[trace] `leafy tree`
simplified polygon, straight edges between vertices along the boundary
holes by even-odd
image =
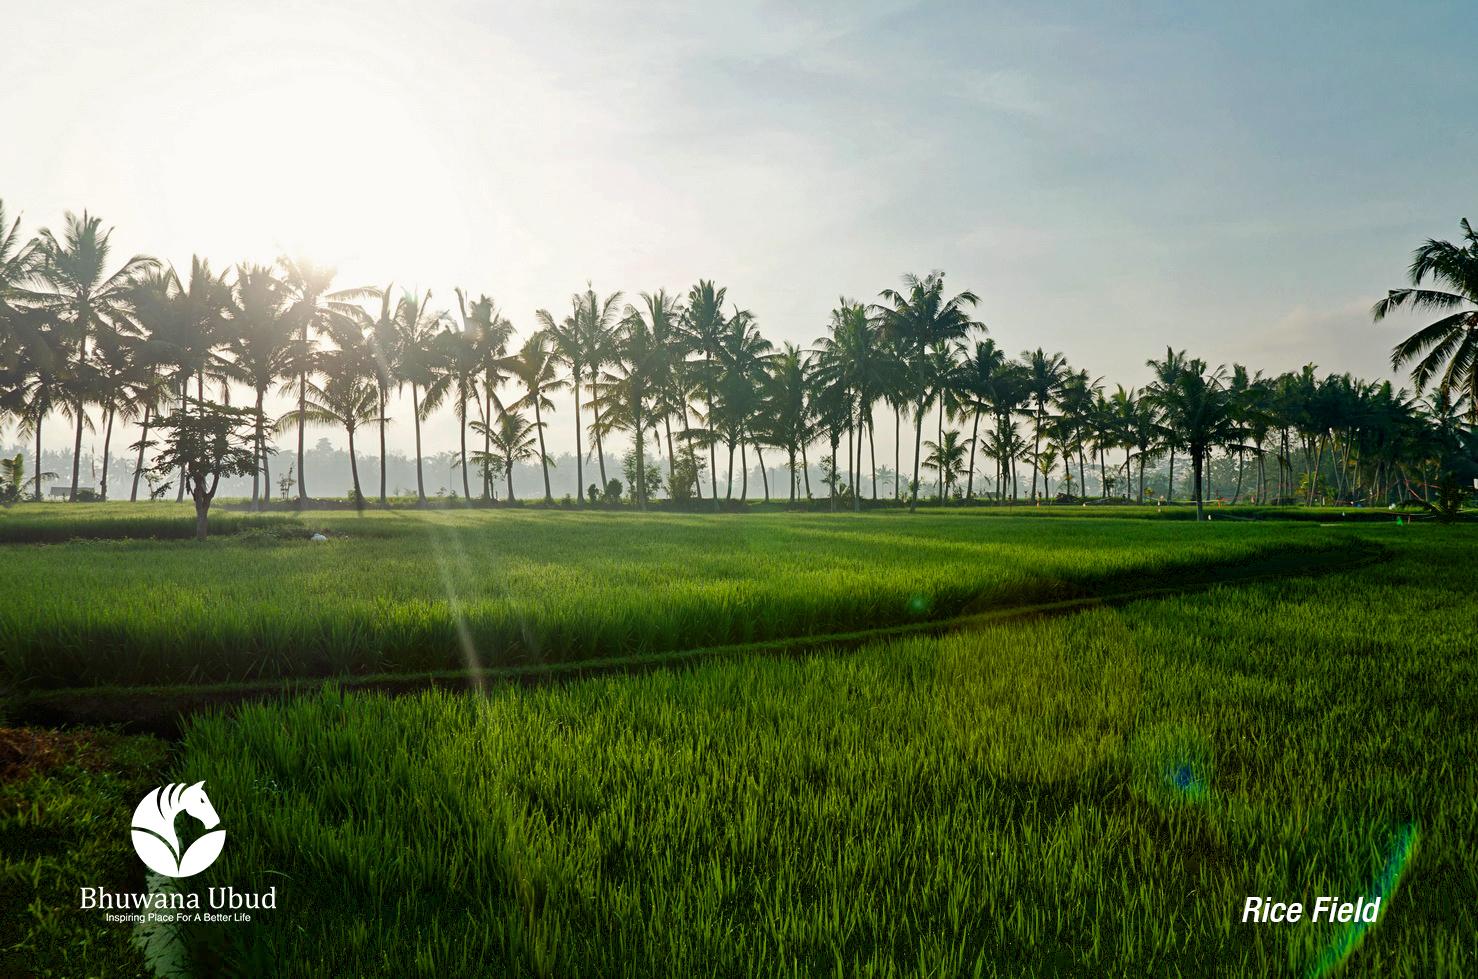
[[[257,461],[254,436],[255,416],[251,410],[220,405],[191,398],[182,409],[161,420],[159,427],[163,431],[162,447],[151,469],[160,476],[178,471],[185,481],[185,488],[193,500],[196,513],[196,540],[203,541],[207,538],[209,510],[222,478],[250,475],[255,470]]]

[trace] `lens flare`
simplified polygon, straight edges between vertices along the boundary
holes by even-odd
[[[1394,895],[1402,875],[1414,856],[1417,848],[1418,832],[1414,825],[1408,824],[1400,829],[1393,838],[1381,873],[1364,895],[1368,899],[1381,898],[1382,913],[1388,913],[1390,902]],[[1336,972],[1358,948],[1374,922],[1351,921],[1318,959],[1308,973],[1309,979],[1321,979]]]

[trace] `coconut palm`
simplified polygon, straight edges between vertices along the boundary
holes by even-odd
[[[1192,359],[1185,362],[1172,384],[1154,391],[1153,397],[1164,416],[1166,426],[1173,435],[1175,443],[1184,447],[1190,457],[1193,471],[1193,492],[1198,520],[1205,516],[1202,489],[1204,465],[1212,447],[1218,445],[1241,445],[1241,440],[1223,367],[1209,369],[1203,360]]]
[[[699,384],[706,397],[706,419],[714,416],[715,361],[728,322],[723,313],[723,307],[726,297],[726,288],[716,286],[712,280],[700,280],[688,292],[684,318],[684,328],[689,340],[689,348],[701,358],[704,367],[698,373]],[[709,467],[714,508],[718,510],[717,486],[716,445],[711,422],[705,422],[708,430],[704,437],[709,449]]]
[[[939,441],[925,441],[924,446],[928,451],[923,466],[938,473],[941,488],[940,501],[942,503],[958,481],[960,475],[964,468],[967,450],[966,442],[957,431],[947,430]]]
[[[259,465],[253,475],[252,506],[259,509],[261,499],[271,497],[264,404],[267,391],[289,368],[288,350],[297,326],[291,312],[293,300],[286,284],[269,265],[238,265],[230,301],[230,318],[225,345],[232,357],[228,372],[232,379],[249,387],[255,396],[255,449]]]
[[[1151,359],[1145,362],[1155,375],[1155,379],[1146,391],[1146,395],[1150,398],[1152,404],[1160,404],[1159,396],[1170,390],[1178,381],[1179,375],[1188,367],[1185,351],[1175,351],[1167,345],[1165,356],[1162,360]],[[1166,502],[1173,502],[1174,492],[1175,459],[1178,446],[1173,429],[1162,428],[1163,445],[1169,454],[1169,476],[1167,485]]]
[[[810,392],[813,387],[813,365],[802,349],[787,341],[771,360],[762,391],[764,432],[770,443],[779,447],[787,453],[790,481],[789,498],[793,503],[797,494],[797,457],[802,445],[811,439],[810,412]]]
[[[432,365],[432,382],[427,388],[423,410],[428,413],[449,396],[455,403],[459,432],[459,459],[465,499],[471,500],[466,437],[468,426],[468,404],[480,404],[479,383],[483,366],[482,352],[478,346],[476,334],[465,329],[455,329],[449,323],[432,339],[437,348]]]
[[[923,416],[934,393],[929,353],[937,347],[964,338],[972,329],[985,327],[970,317],[968,310],[978,305],[979,297],[967,290],[947,299],[944,294],[944,273],[935,271],[921,278],[911,274],[904,277],[904,292],[888,289],[880,293],[881,303],[873,307],[881,315],[884,331],[896,338],[908,377],[909,394],[915,406],[915,445],[913,479],[910,494],[910,512],[916,511],[919,469],[921,458]]]
[[[524,388],[525,394],[512,404],[515,409],[531,405],[535,413],[534,426],[537,430],[540,460],[543,473],[546,503],[553,503],[548,471],[550,465],[544,439],[543,411],[554,411],[554,405],[547,395],[565,388],[568,384],[557,376],[556,363],[547,336],[537,331],[530,335],[508,365],[510,373]]]
[[[45,291],[42,300],[64,326],[74,370],[70,374],[70,402],[68,410],[75,424],[70,499],[75,501],[79,483],[82,434],[86,421],[85,367],[95,344],[113,344],[117,333],[126,326],[133,291],[140,278],[158,266],[157,260],[143,255],[133,256],[112,272],[107,271],[111,254],[111,230],[102,230],[101,219],[84,212],[80,217],[68,211],[60,238],[49,229],[41,230],[36,247],[36,273]]]
[[[231,291],[225,273],[213,274],[207,261],[194,257],[188,279],[182,279],[174,268],[148,270],[133,286],[128,300],[140,338],[137,353],[140,362],[156,370],[167,370],[182,413],[187,412],[192,380],[196,387],[195,402],[203,402],[206,380],[224,384],[227,367],[215,350],[225,338],[224,331],[231,304]],[[176,501],[184,499],[185,479],[182,472],[176,484]],[[138,445],[142,449],[148,441],[146,436]]]
[[[1448,398],[1466,396],[1470,423],[1478,423],[1478,235],[1466,218],[1461,221],[1463,244],[1431,239],[1415,250],[1408,273],[1412,287],[1389,291],[1386,298],[1376,303],[1371,311],[1375,322],[1402,308],[1444,314],[1396,345],[1390,359],[1394,369],[1415,361],[1411,376],[1420,392],[1436,377],[1438,393]],[[1440,289],[1422,288],[1429,281]]]
[[[292,298],[290,314],[296,322],[298,332],[290,349],[291,375],[297,378],[299,418],[306,418],[307,385],[309,376],[315,369],[316,334],[347,332],[349,328],[343,321],[357,322],[357,315],[363,311],[352,304],[358,300],[378,296],[374,290],[355,288],[335,291],[331,289],[335,273],[332,269],[314,265],[308,261],[284,256],[279,261],[286,285]],[[297,487],[299,502],[308,499],[304,470],[305,430],[299,426],[297,445]]]
[[[965,499],[973,498],[976,448],[979,444],[979,426],[982,414],[988,412],[994,402],[999,374],[1006,361],[1005,353],[992,339],[986,338],[976,343],[973,349],[967,353],[962,364],[959,377],[962,395],[972,419],[972,432],[969,440],[970,452]]]
[[[652,294],[644,294],[645,309],[628,304],[617,337],[615,370],[604,375],[604,392],[600,401],[606,422],[611,426],[632,431],[635,464],[632,495],[638,509],[646,510],[650,490],[646,484],[645,435],[650,428],[655,434],[655,420],[650,407],[669,356],[669,349],[654,332],[653,322],[671,311]]]
[[[473,430],[486,437],[491,447],[503,460],[503,468],[506,475],[509,503],[517,502],[513,478],[515,463],[543,456],[542,450],[536,451],[538,443],[533,432],[537,426],[527,420],[518,409],[500,410],[497,421],[492,427],[480,421],[472,422]]]
[[[508,343],[514,333],[511,322],[501,314],[493,300],[485,295],[470,303],[460,288],[457,292],[464,330],[471,335],[479,364],[482,399],[478,404],[484,438],[483,455],[485,459],[493,459],[489,425],[493,422],[493,409],[504,410],[496,392],[507,379]],[[482,466],[485,499],[493,497],[492,471]]]
[[[435,407],[427,408],[421,398],[421,392],[435,382],[437,363],[440,352],[434,339],[445,327],[445,313],[430,309],[431,292],[418,295],[410,293],[403,294],[396,306],[393,343],[395,352],[396,382],[411,385],[413,407],[412,418],[414,423],[418,505],[427,504],[424,484],[421,420]]]
[[[563,346],[553,334],[550,339],[556,357],[572,367],[572,379],[576,400],[576,426],[579,427],[579,389],[583,375],[589,377],[592,403],[600,401],[600,379],[604,368],[613,363],[616,357],[616,336],[621,315],[622,292],[615,292],[602,299],[595,293],[591,284],[587,282],[587,291],[571,295],[572,314],[561,324],[556,324],[565,338]],[[594,439],[602,485],[606,484],[603,434],[610,426],[601,424],[600,409],[597,404],[590,430]],[[579,436],[577,431],[577,485],[583,484],[583,456],[578,448]],[[539,320],[547,326],[554,321],[545,310]],[[576,369],[569,357],[572,353],[577,355],[581,369]]]
[[[555,361],[568,367],[571,372],[571,384],[574,396],[576,483],[577,489],[584,486],[583,467],[583,449],[581,443],[581,389],[586,380],[586,368],[589,351],[589,336],[586,328],[582,297],[577,293],[571,297],[572,313],[559,322],[545,309],[538,309],[535,315],[544,335],[550,343]],[[583,491],[576,493],[580,507],[586,505],[585,495]],[[594,292],[590,291],[594,306],[594,300]],[[601,431],[598,423],[595,431]]]
[[[1036,476],[1041,467],[1036,458],[1036,454],[1041,451],[1042,436],[1047,417],[1046,408],[1055,400],[1067,369],[1067,362],[1061,353],[1048,354],[1040,347],[1033,351],[1024,351],[1022,355],[1027,371],[1028,387],[1031,400],[1035,407],[1033,418],[1033,477],[1031,497],[1036,498]],[[1044,496],[1048,492],[1044,486]]]
[[[342,428],[346,431],[355,505],[362,505],[364,499],[358,472],[355,435],[361,425],[376,421],[379,416],[379,393],[366,359],[360,350],[339,348],[325,353],[319,360],[318,367],[323,381],[309,380],[303,415],[296,409],[287,412],[277,420],[275,427],[280,432],[312,425],[324,425]]]

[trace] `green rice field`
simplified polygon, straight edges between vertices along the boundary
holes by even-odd
[[[1276,559],[1287,563],[1361,543],[1349,528],[1240,520],[1194,526],[1140,519],[977,518],[970,514],[906,514],[634,515],[524,511],[348,512],[250,518],[202,546],[141,537],[159,519],[117,506],[84,512],[78,535],[110,533],[128,538],[0,545],[0,682],[20,688],[220,682],[265,678],[413,672],[559,663],[902,626],[979,612],[1234,574],[1248,562]],[[45,526],[60,507],[42,505],[3,518]],[[1365,528],[1373,539],[1395,532],[1394,523]],[[331,538],[320,544],[307,539],[316,530]]]
[[[927,514],[695,516],[458,511],[313,515],[206,543],[140,539],[4,545],[4,587],[27,604],[0,613],[9,682],[40,687],[331,675],[322,689],[196,713],[176,741],[98,734],[142,784],[204,780],[231,835],[222,857],[193,884],[278,891],[278,907],[242,924],[119,932],[49,913],[105,867],[115,888],[147,886],[127,844],[128,794],[83,761],[0,792],[0,895],[39,895],[0,929],[0,967],[39,960],[38,974],[653,976],[1468,976],[1478,958],[1478,790],[1477,527],[1408,526]],[[457,668],[469,646],[483,666],[586,660],[751,642],[653,671],[526,686],[473,674],[395,696],[340,686],[362,672]],[[1241,924],[1246,896],[1311,902],[1323,894],[1383,898],[1377,923]],[[65,858],[76,828],[58,812],[87,813],[96,847],[87,861]],[[356,653],[381,628],[395,639]],[[918,633],[865,631],[934,623]]]

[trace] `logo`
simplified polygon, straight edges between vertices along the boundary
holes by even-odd
[[[225,843],[225,829],[214,829],[221,821],[204,790],[202,781],[191,785],[172,783],[151,791],[136,807],[132,822],[132,842],[140,858],[153,872],[170,877],[186,877],[201,873],[217,859]],[[181,810],[198,820],[208,831],[183,852],[175,828],[175,820]]]

